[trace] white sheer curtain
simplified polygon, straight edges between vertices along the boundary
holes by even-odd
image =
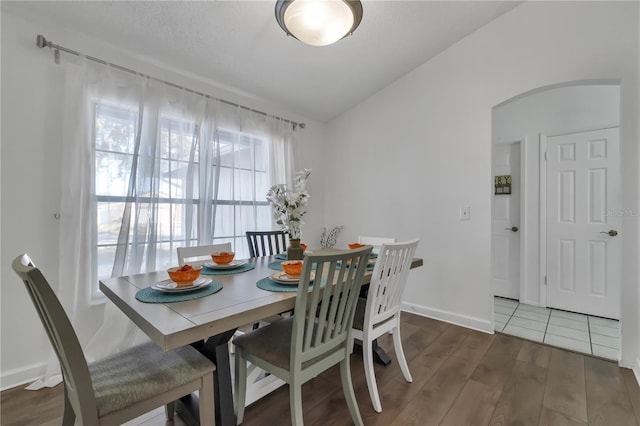
[[[294,142],[295,132],[291,124],[280,119],[268,116],[267,123],[271,149],[270,154],[271,185],[278,184],[286,184],[289,189],[293,187],[296,169],[295,170],[294,151]]]
[[[239,252],[245,249],[244,231],[272,228],[270,208],[265,202],[265,194],[270,184],[292,182],[295,132],[290,123],[217,100],[193,94],[155,80],[130,74],[81,59],[75,63],[65,63],[66,74],[62,155],[62,173],[60,266],[58,295],[77,329],[95,301],[98,279],[110,276],[119,276],[164,269],[176,263],[175,247],[231,241]],[[123,349],[146,338],[113,304],[107,301],[102,325],[85,347],[86,360],[91,361]],[[52,354],[45,377],[30,385],[31,389],[55,385],[61,380],[56,359]]]

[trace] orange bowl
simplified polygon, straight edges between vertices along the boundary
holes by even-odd
[[[235,252],[215,252],[217,253],[212,253],[211,256],[212,260],[217,264],[222,265],[226,265],[232,262],[235,256]]]
[[[348,245],[350,249],[355,249],[360,248],[365,246],[365,244],[357,243],[350,243]]]
[[[201,272],[201,267],[190,267],[190,265],[185,265],[181,267],[173,267],[168,269],[167,272],[170,278],[173,282],[180,283],[194,282],[199,276]],[[189,267],[192,269],[184,270],[185,267]]]
[[[306,251],[306,250],[308,246],[306,244],[302,243],[300,243],[301,248],[302,246],[303,252]]]
[[[283,270],[287,275],[292,276],[297,276],[301,275],[302,268],[303,264],[303,262],[299,260],[294,260],[290,261],[285,261],[281,263]]]

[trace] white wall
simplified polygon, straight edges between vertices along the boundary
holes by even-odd
[[[50,346],[23,286],[9,266],[14,257],[23,252],[29,252],[36,263],[55,286],[57,282],[59,231],[53,214],[59,210],[60,184],[61,105],[63,93],[63,67],[54,64],[51,50],[38,49],[35,44],[36,34],[42,34],[55,43],[216,96],[306,124],[299,136],[298,165],[314,169],[308,186],[311,196],[305,236],[318,242],[324,223],[323,212],[323,147],[326,125],[298,115],[262,100],[253,99],[216,87],[214,82],[200,80],[195,77],[171,70],[170,66],[145,62],[128,54],[85,37],[67,33],[62,28],[46,27],[3,13],[1,19],[2,126],[1,131],[1,195],[2,199],[0,263],[0,290],[1,294],[0,329],[1,343],[0,386],[4,389],[30,380],[43,372]],[[89,307],[80,313],[81,320],[76,326],[81,341],[87,341],[102,320],[103,304]]]
[[[553,135],[563,133],[570,133],[599,128],[618,126],[620,121],[620,86],[614,82],[610,84],[598,84],[594,82],[560,87],[544,88],[506,102],[494,108],[492,130],[494,142],[499,143],[517,139],[530,134],[534,136],[541,132],[547,135]]]
[[[431,316],[491,332],[492,302],[490,281],[491,165],[491,111],[493,107],[522,93],[544,86],[578,80],[619,79],[622,83],[621,136],[623,187],[623,208],[638,212],[638,2],[526,2],[471,35],[330,123],[329,130],[334,168],[327,178],[326,222],[346,224],[342,242],[364,233],[396,236],[401,239],[418,237],[422,240],[416,255],[425,258],[425,267],[412,271],[405,297],[406,308]],[[630,237],[623,246],[623,317],[622,364],[630,367],[638,356],[638,242]],[[638,232],[638,216],[626,218],[623,226],[632,235]],[[471,205],[471,221],[459,221],[459,208]]]
[[[540,253],[539,238],[539,204],[540,156],[539,137],[541,133],[548,136],[619,126],[620,120],[620,87],[616,84],[601,85],[597,84],[550,88],[535,92],[508,102],[494,108],[492,118],[492,138],[494,144],[512,141],[521,140],[524,164],[521,175],[523,208],[520,221],[523,255],[521,265],[520,302],[529,304],[546,306],[546,300],[540,292],[541,279],[539,257],[535,254]],[[621,238],[636,238],[622,231]]]

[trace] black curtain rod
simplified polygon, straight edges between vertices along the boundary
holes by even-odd
[[[39,48],[43,48],[47,47],[54,50],[54,60],[57,65],[59,62],[59,52],[61,51],[78,56],[85,56],[88,60],[110,66],[116,69],[132,74],[155,80],[175,88],[183,90],[209,99],[213,99],[225,104],[236,107],[242,108],[255,113],[266,116],[269,114],[233,102],[222,99],[164,80],[148,75],[126,67],[111,63],[101,59],[87,55],[81,53],[53,43],[47,40],[44,36],[39,34],[36,39],[36,44]],[[298,125],[303,130],[305,127],[305,123],[299,123],[280,117],[276,116],[274,117],[286,122],[292,124],[294,131]]]

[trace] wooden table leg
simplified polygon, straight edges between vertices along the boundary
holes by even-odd
[[[391,360],[383,348],[378,345],[377,339],[372,342],[372,346],[373,356],[374,361],[382,365],[386,365],[390,364]],[[361,354],[362,354],[362,342],[358,339],[354,339],[354,350]]]
[[[375,361],[383,365],[387,365],[390,364],[391,360],[383,348],[378,345],[377,339],[372,342],[372,347]]]
[[[228,342],[234,334],[236,330],[236,328],[209,338],[206,342],[202,341],[191,345],[215,363],[216,367],[214,374],[214,384],[215,422],[217,426],[236,426],[236,417],[233,402],[233,390],[232,386]],[[187,425],[199,425],[199,418],[198,399],[193,395],[189,395],[180,399],[176,405],[176,411]]]

